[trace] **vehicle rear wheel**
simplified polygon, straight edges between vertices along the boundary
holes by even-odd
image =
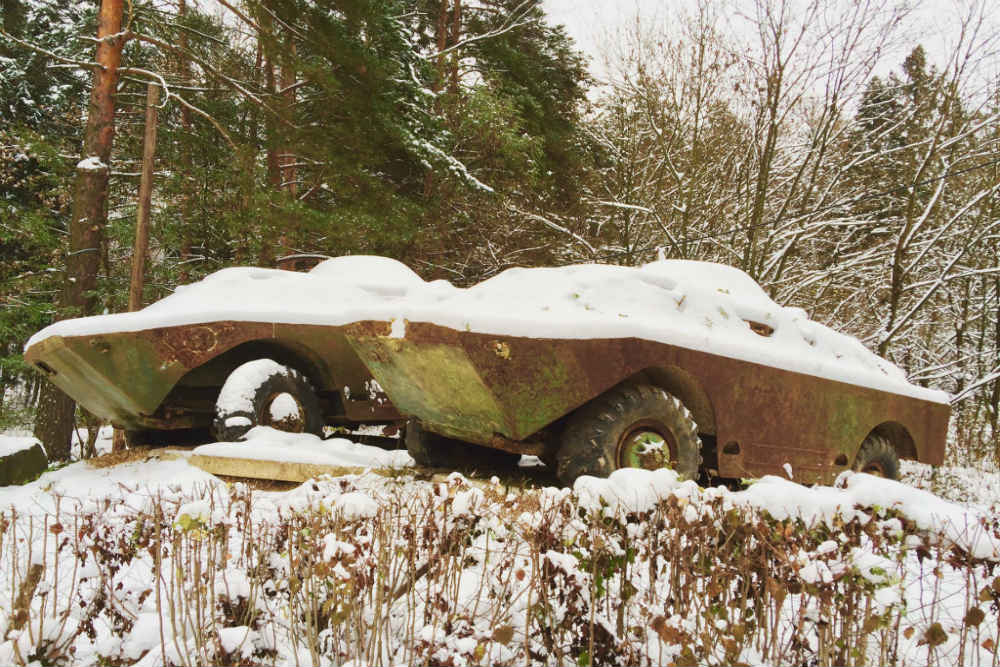
[[[270,426],[279,430],[296,433],[310,433],[322,437],[323,417],[317,396],[308,380],[296,370],[269,359],[258,359],[241,365],[230,374],[219,393],[212,430],[215,437],[221,441],[237,441],[255,426]]]
[[[697,425],[691,414],[680,400],[658,387],[643,384],[617,386],[573,412],[562,435],[557,460],[556,472],[562,483],[570,485],[581,475],[607,476],[616,469],[627,467],[651,469],[670,467],[687,479],[697,479],[701,462],[700,442]]]
[[[865,440],[860,447],[852,469],[856,471],[895,480],[899,475],[899,459],[898,454],[889,440],[880,435],[871,434]]]
[[[480,470],[513,468],[517,463],[521,455],[461,441],[443,436],[424,429],[417,420],[412,419],[407,422],[405,433],[405,440],[407,451],[418,465],[433,468],[447,468],[467,470]]]

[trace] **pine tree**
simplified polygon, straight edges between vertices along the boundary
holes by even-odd
[[[71,36],[83,31],[93,34],[95,16],[92,8],[67,0],[39,4],[5,0],[0,41],[0,115],[5,121],[0,128],[0,225],[0,298],[4,305],[0,317],[0,422],[16,416],[18,403],[34,398],[45,381],[24,366],[21,354],[23,345],[30,335],[59,316],[56,308],[63,277],[64,237],[70,202],[68,183],[73,163],[64,156],[78,151],[80,134],[78,124],[85,84],[70,69],[49,67],[54,64],[88,58],[82,45]]]
[[[95,68],[83,141],[82,158],[76,169],[69,231],[70,247],[66,262],[66,278],[62,303],[75,314],[90,314],[96,302],[95,291],[103,247],[103,233],[105,224],[110,158],[114,135],[115,96],[124,37],[114,37],[121,32],[123,13],[123,0],[103,0],[98,15],[96,61],[100,67]],[[43,442],[50,459],[64,460],[69,458],[73,423],[74,402],[53,385],[45,384],[39,402],[39,411],[34,434]]]

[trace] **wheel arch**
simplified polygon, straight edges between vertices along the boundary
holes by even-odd
[[[711,435],[715,435],[717,431],[715,412],[709,395],[697,377],[677,366],[658,366],[647,368],[629,378],[626,382],[645,382],[656,386],[666,391],[680,400],[691,413],[694,418],[700,433]]]
[[[900,459],[917,459],[918,454],[914,440],[909,430],[902,423],[895,421],[885,421],[871,429],[865,439],[858,443],[858,449],[869,436],[879,436],[886,439],[893,447]]]
[[[326,387],[330,382],[328,369],[321,359],[304,345],[298,343],[276,339],[256,339],[241,343],[229,349],[190,371],[181,378],[178,384],[192,384],[204,386],[222,386],[230,374],[242,364],[256,359],[269,358],[279,363],[297,370],[304,375],[317,390]]]

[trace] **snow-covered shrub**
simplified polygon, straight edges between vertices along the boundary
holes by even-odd
[[[496,483],[473,483],[457,474],[440,483],[373,475],[315,480],[286,493],[254,492],[242,485],[131,487],[88,499],[52,498],[33,509],[0,512],[0,608],[0,663],[93,664],[397,664],[731,664],[744,661],[783,664],[995,664],[1000,618],[1000,587],[997,521],[880,481],[879,503],[865,501],[866,478],[846,478],[843,488],[807,488],[769,477],[743,492],[697,488],[668,475],[630,478],[634,488],[626,494],[620,478],[583,482],[575,489],[509,490]]]

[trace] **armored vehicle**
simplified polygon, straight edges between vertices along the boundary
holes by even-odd
[[[606,475],[619,467],[672,467],[689,478],[788,475],[801,482],[828,481],[849,468],[896,478],[901,457],[941,464],[950,410],[947,394],[909,383],[902,371],[855,340],[809,319],[804,310],[776,305],[749,276],[728,266],[666,259],[637,268],[599,265],[509,270],[466,290],[442,281],[425,282],[398,261],[375,257],[344,257],[324,261],[306,274],[251,268],[225,269],[137,313],[68,320],[45,329],[29,342],[25,358],[90,410],[120,426],[162,438],[183,429],[212,429],[218,439],[237,439],[255,424],[320,434],[324,424],[405,423],[405,444],[419,464],[448,467],[478,457],[498,461],[526,454],[539,456],[567,484],[582,475]]]

